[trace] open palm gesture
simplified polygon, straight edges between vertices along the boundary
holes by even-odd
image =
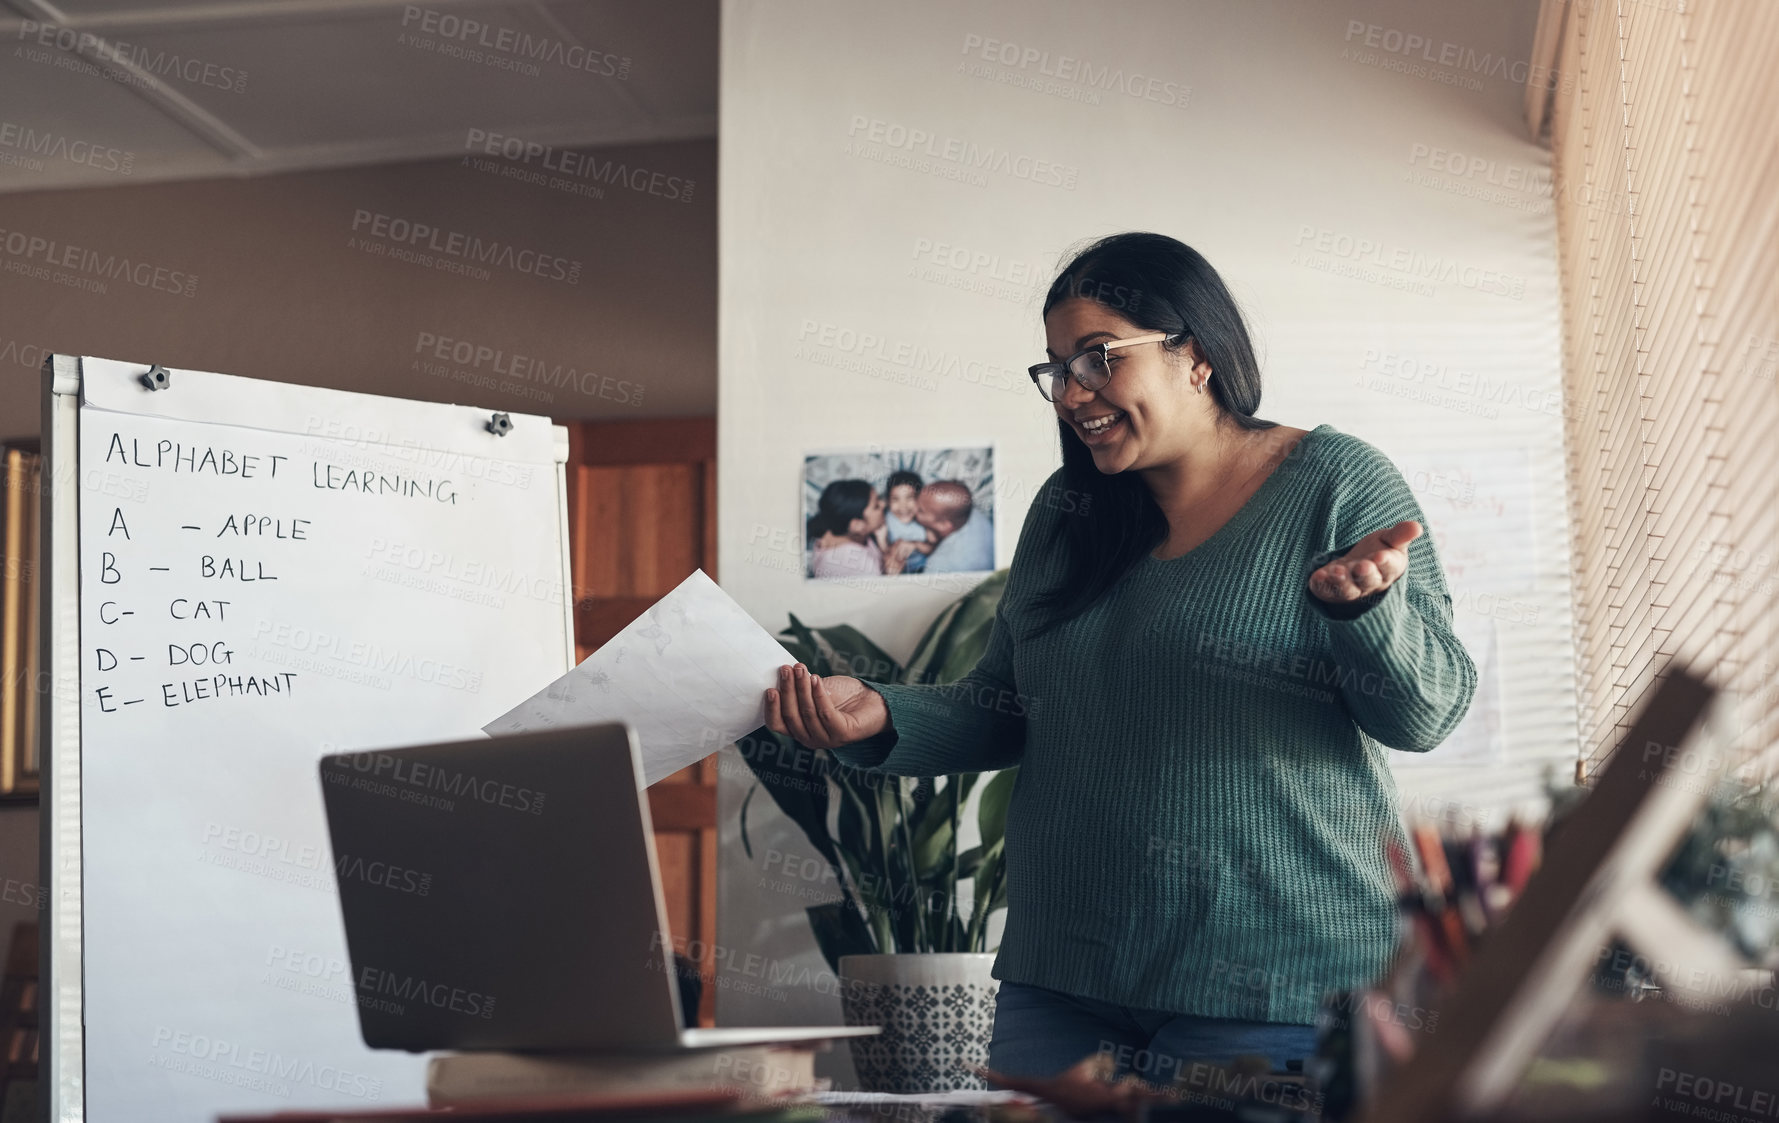
[[[779,668],[778,687],[766,690],[765,712],[766,726],[774,732],[786,733],[805,746],[817,749],[829,749],[871,737],[889,727],[889,712],[881,695],[850,676],[817,677],[800,664],[784,664]]]
[[[1386,589],[1408,569],[1407,545],[1421,535],[1423,528],[1417,520],[1404,520],[1389,528],[1372,532],[1363,538],[1341,557],[1330,561],[1313,572],[1309,578],[1309,590],[1323,602],[1338,604],[1353,601]]]

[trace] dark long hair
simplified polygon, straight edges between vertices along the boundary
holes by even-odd
[[[1129,232],[1103,238],[1076,254],[1062,269],[1045,296],[1044,314],[1063,301],[1077,296],[1095,300],[1143,330],[1191,334],[1213,371],[1208,388],[1224,421],[1250,430],[1275,427],[1277,423],[1254,416],[1262,393],[1259,367],[1241,312],[1219,274],[1198,252],[1174,238],[1154,233]],[[1064,583],[1037,596],[1033,602],[1047,617],[1033,634],[1040,634],[1084,612],[1146,555],[1167,539],[1170,525],[1144,480],[1136,473],[1101,474],[1089,450],[1060,417],[1057,422],[1063,457],[1063,486],[1069,489],[1080,515],[1062,518],[1056,533],[1066,555]],[[1168,348],[1178,351],[1186,345],[1182,340]]]
[[[913,488],[917,496],[924,486],[920,474],[908,469],[899,469],[891,474],[887,481],[885,489],[885,499],[886,503],[896,487],[906,484]]]
[[[819,541],[823,533],[829,531],[844,537],[853,518],[861,518],[869,504],[873,488],[867,481],[855,478],[831,481],[824,489],[818,501],[817,512],[806,521],[807,540],[812,544]]]

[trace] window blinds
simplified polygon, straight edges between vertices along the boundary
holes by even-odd
[[[1731,694],[1736,763],[1755,777],[1773,774],[1779,712],[1779,382],[1779,4],[1756,0],[1546,0],[1546,14],[1561,30],[1555,77],[1542,107],[1551,145],[1564,308],[1566,416],[1577,629],[1581,760],[1577,776],[1585,780],[1602,766],[1671,660],[1682,660]]]

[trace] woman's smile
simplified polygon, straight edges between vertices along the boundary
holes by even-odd
[[[1076,424],[1082,435],[1084,442],[1091,446],[1108,444],[1122,437],[1128,429],[1127,414],[1121,410],[1098,414],[1084,419],[1077,419]]]

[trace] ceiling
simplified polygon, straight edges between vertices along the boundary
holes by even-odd
[[[497,138],[560,149],[715,137],[717,121],[717,0],[563,0],[551,3],[485,0],[0,0],[0,193],[281,172],[477,154]]]

